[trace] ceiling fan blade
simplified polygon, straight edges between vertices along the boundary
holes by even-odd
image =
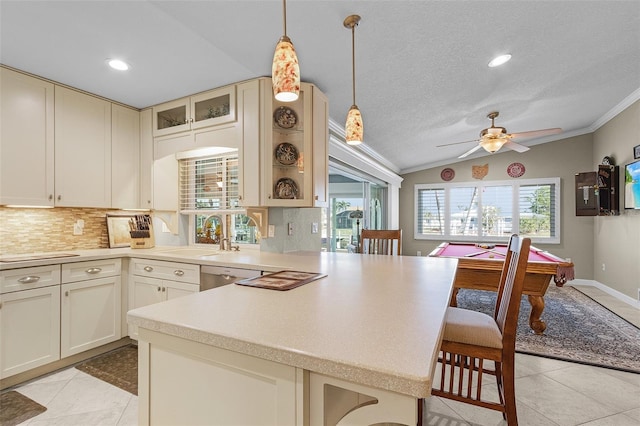
[[[513,138],[528,138],[537,137],[559,133],[563,130],[560,128],[548,128],[550,129],[545,129],[530,131],[514,133],[510,135]]]
[[[478,145],[476,146],[465,153],[459,156],[458,158],[464,158],[480,149],[481,147],[481,145]]]
[[[512,141],[508,141],[502,146],[517,152],[520,153],[528,151],[530,148]]]
[[[475,140],[470,140],[466,141],[458,142],[451,143],[438,145],[435,147],[442,147],[455,145],[469,143],[474,142],[478,142],[478,139],[473,139]]]

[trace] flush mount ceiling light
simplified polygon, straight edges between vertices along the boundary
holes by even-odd
[[[361,113],[356,104],[355,97],[355,28],[361,19],[361,17],[357,15],[350,15],[344,20],[343,24],[347,29],[351,29],[352,35],[352,87],[353,103],[347,115],[345,130],[345,139],[348,145],[360,145],[363,141],[363,135],[364,131]]]
[[[489,67],[496,67],[502,65],[510,60],[512,56],[509,54],[503,54],[492,59],[488,64]]]
[[[272,67],[272,79],[274,96],[276,100],[283,102],[291,102],[298,99],[300,88],[300,73],[298,61],[294,47],[286,32],[286,0],[283,0],[283,20],[284,34],[279,40],[275,50]]]
[[[119,59],[107,59],[107,64],[112,68],[121,71],[125,71],[129,69],[129,64]]]

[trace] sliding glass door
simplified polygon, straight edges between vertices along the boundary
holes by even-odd
[[[385,229],[387,225],[386,209],[387,203],[387,195],[386,184],[363,174],[344,165],[330,162],[329,175],[329,196],[330,202],[328,210],[323,216],[324,223],[323,230],[323,251],[331,251],[356,252],[359,245],[361,229]]]

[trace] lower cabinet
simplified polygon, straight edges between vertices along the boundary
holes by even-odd
[[[129,310],[199,292],[199,265],[186,264],[170,262],[138,259],[131,259],[130,272],[128,284],[128,306]],[[129,325],[129,336],[134,339],[138,339],[137,327]]]
[[[0,298],[0,378],[5,378],[56,361],[60,359],[60,285],[45,287],[2,294]]]
[[[209,424],[232,425],[304,425],[304,403],[305,373],[302,369],[176,337],[141,329],[139,348],[139,425],[161,424],[181,424],[202,425]]]
[[[121,336],[121,280],[120,275],[70,283],[62,285],[61,310],[60,353],[63,358],[118,340]]]

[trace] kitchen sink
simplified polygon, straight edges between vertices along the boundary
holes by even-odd
[[[0,262],[18,262],[36,260],[50,259],[79,256],[79,254],[63,253],[45,253],[43,254],[31,254],[8,256],[0,256]]]
[[[173,255],[180,256],[193,257],[206,256],[217,255],[221,253],[221,251],[217,249],[201,248],[203,249],[195,248],[177,248],[179,249],[163,251],[162,253],[169,253]]]

